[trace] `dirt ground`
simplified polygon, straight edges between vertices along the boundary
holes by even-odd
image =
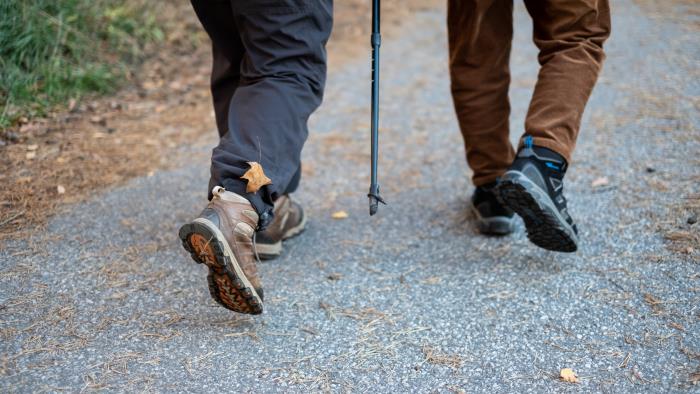
[[[209,43],[187,1],[180,1],[168,17],[178,21],[177,26],[147,61],[129,73],[130,79],[120,91],[107,97],[90,97],[71,101],[46,119],[24,119],[15,127],[0,132],[0,182],[3,186],[0,190],[0,239],[25,237],[45,225],[48,218],[67,205],[81,201],[111,186],[118,185],[133,177],[151,174],[156,170],[178,165],[186,159],[177,153],[181,145],[212,144],[216,135],[208,84],[210,64]],[[333,34],[328,47],[330,68],[350,58],[369,55],[370,2],[359,0],[346,0],[335,4]],[[438,2],[413,0],[407,1],[392,0],[383,2],[382,27],[384,34],[390,34],[407,16]]]

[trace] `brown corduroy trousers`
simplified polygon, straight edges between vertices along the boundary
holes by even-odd
[[[513,31],[513,0],[448,0],[448,31],[450,58],[451,90],[457,115],[465,145],[468,164],[474,172],[473,181],[476,186],[493,182],[504,173],[513,161],[515,152],[509,141],[509,120],[510,108],[508,93],[510,80],[509,61]],[[525,122],[525,135],[532,137],[533,144],[553,150],[569,161],[576,141],[584,109],[598,76],[604,59],[603,44],[610,34],[611,26],[608,0],[523,0],[534,24],[534,41],[540,52],[538,58],[541,68]]]

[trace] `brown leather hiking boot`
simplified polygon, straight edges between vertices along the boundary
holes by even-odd
[[[299,234],[304,230],[306,219],[302,207],[297,203],[291,200],[290,195],[284,195],[276,200],[274,204],[274,219],[265,230],[257,233],[255,246],[258,254],[261,259],[272,259],[281,255],[282,249],[282,241],[286,240]]]
[[[178,232],[185,248],[196,262],[209,267],[208,283],[211,296],[221,305],[236,312],[252,314],[260,314],[263,310],[263,290],[257,270],[253,242],[253,238],[258,222],[258,215],[248,200],[217,186],[213,191],[213,198],[199,216],[191,222],[182,226]]]

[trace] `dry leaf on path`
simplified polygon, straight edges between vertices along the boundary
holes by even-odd
[[[570,368],[565,368],[560,370],[560,379],[563,381],[571,383],[579,383],[578,377],[574,371]]]
[[[255,193],[262,187],[266,185],[272,184],[271,179],[266,176],[262,167],[258,162],[248,162],[250,169],[245,172],[240,178],[247,180],[246,192],[251,193]]]
[[[433,285],[435,285],[441,283],[442,279],[441,278],[437,276],[433,276],[421,281],[422,284]]]
[[[342,210],[340,211],[335,212],[330,216],[334,219],[345,219],[349,217],[348,213]]]
[[[700,384],[700,368],[695,372],[690,374],[690,379],[691,383],[695,385]]]
[[[609,184],[609,179],[606,177],[599,177],[592,181],[591,186],[595,188],[595,187],[599,187],[606,186]]]
[[[57,188],[57,193],[60,194],[65,194],[66,190],[64,186],[60,185],[58,185]]]

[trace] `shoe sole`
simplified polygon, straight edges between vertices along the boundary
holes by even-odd
[[[504,236],[512,233],[514,230],[515,219],[503,216],[499,216],[488,218],[484,218],[472,203],[471,209],[476,218],[476,224],[480,233],[485,235]]]
[[[547,250],[570,253],[577,251],[578,238],[572,227],[561,215],[548,194],[522,173],[518,171],[508,171],[503,176],[497,188],[497,194],[503,204],[509,207],[523,218],[529,240],[536,245]]]
[[[277,258],[282,254],[283,246],[283,242],[300,234],[305,230],[306,220],[306,215],[303,215],[301,223],[285,232],[285,233],[280,241],[272,244],[266,244],[256,243],[255,248],[260,259],[265,260],[269,260]]]
[[[184,225],[179,229],[179,236],[185,249],[189,252],[196,263],[205,265],[209,268],[208,281],[210,294],[215,301],[226,308],[237,312],[249,314],[259,314],[263,312],[262,298],[257,292],[243,272],[224,236],[214,223],[206,219],[198,218],[192,222]]]

